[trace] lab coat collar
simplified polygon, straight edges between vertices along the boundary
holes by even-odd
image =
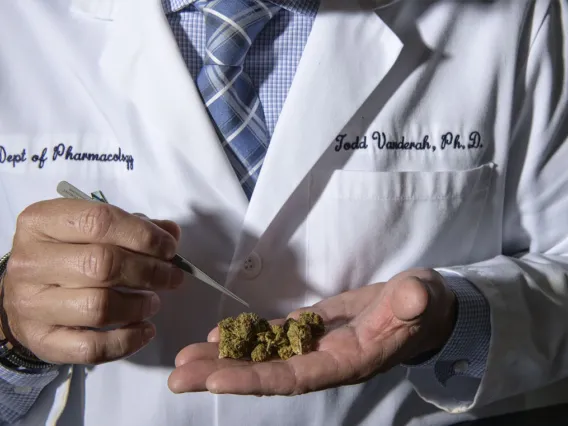
[[[253,235],[262,235],[320,158],[377,87],[393,66],[402,50],[403,44],[394,32],[375,13],[356,1],[334,0],[323,0],[288,95],[281,113],[247,212],[245,223],[248,232]]]
[[[318,12],[319,0],[267,0],[272,3],[292,12],[313,16]],[[166,14],[178,12],[188,7],[197,0],[162,0],[164,10]]]
[[[136,107],[138,117],[146,132],[150,131],[155,143],[168,144],[170,152],[178,152],[194,173],[198,173],[203,181],[210,185],[209,192],[218,199],[223,200],[238,214],[244,216],[248,202],[221,144],[198,91],[188,71],[166,17],[163,12],[162,0],[114,0],[121,3],[114,20],[109,26],[109,35],[99,63],[103,77],[107,83]]]
[[[253,196],[249,205],[222,147],[195,85],[190,76],[163,11],[162,0],[106,0],[115,2],[121,7],[112,8],[114,21],[101,64],[104,75],[136,105],[142,118],[148,126],[159,129],[164,139],[175,145],[177,149],[192,153],[191,163],[216,193],[245,217],[245,225],[249,234],[261,236],[295,190],[308,175],[318,160],[391,69],[402,50],[402,42],[377,14],[360,5],[358,1],[322,0],[294,80],[281,113]]]
[[[279,6],[291,12],[302,14],[310,16],[316,16],[319,6],[320,0],[269,0],[270,2]]]
[[[104,20],[115,20],[119,7],[123,4],[128,4],[130,0],[102,0],[98,1],[86,0],[71,0],[71,10],[88,15],[94,18]],[[268,0],[273,3],[280,6],[284,9],[297,13],[314,16],[317,12],[320,0]],[[163,12],[167,14],[178,12],[190,6],[196,0],[161,0]],[[138,3],[134,4],[130,3],[132,7],[138,7]]]

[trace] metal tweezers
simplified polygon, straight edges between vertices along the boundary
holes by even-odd
[[[171,259],[171,263],[199,280],[221,292],[248,307],[250,307],[248,303],[218,283],[182,256],[177,254]],[[92,192],[90,197],[88,195],[66,181],[61,181],[57,187],[57,191],[62,197],[70,199],[78,199],[101,202],[108,204],[107,199],[101,191]]]

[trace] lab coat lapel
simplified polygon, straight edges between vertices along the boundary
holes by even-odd
[[[292,85],[278,122],[244,222],[248,231],[260,236],[269,225],[292,194],[324,152],[392,67],[402,50],[402,42],[372,10],[365,10],[354,1],[336,0],[322,0],[322,4],[315,21]]]
[[[161,0],[114,0],[116,6],[112,14],[111,31],[106,49],[101,59],[101,66],[108,81],[124,92],[137,108],[144,123],[157,129],[171,147],[179,152],[190,152],[192,165],[220,196],[244,216],[248,202],[225,154],[193,81],[182,58],[162,7]]]

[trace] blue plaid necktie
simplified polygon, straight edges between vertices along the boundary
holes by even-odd
[[[263,0],[197,0],[194,5],[205,14],[206,32],[206,52],[203,67],[197,78],[197,85],[231,163],[249,200],[260,172],[270,138],[267,128],[263,109],[257,92],[250,78],[243,70],[243,62],[254,40],[280,8]]]

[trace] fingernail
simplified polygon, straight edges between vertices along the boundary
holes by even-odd
[[[161,302],[159,297],[157,294],[153,294],[151,299],[150,310],[150,315],[154,315],[155,314],[159,311],[161,304]]]
[[[176,367],[180,367],[186,364],[187,362],[186,360],[178,357],[176,357],[175,361],[175,365]]]

